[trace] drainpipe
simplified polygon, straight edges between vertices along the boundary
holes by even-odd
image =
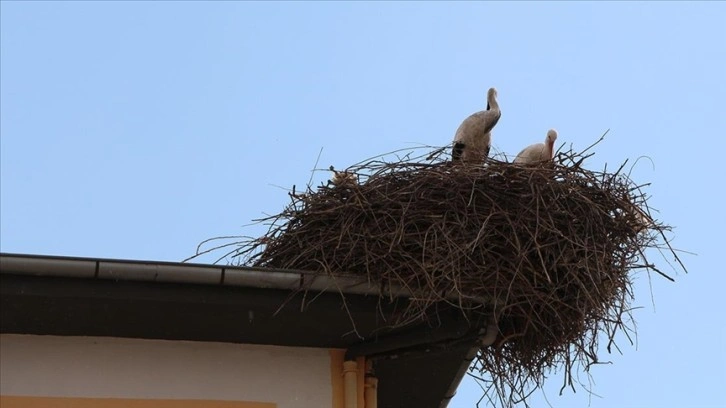
[[[372,360],[367,360],[366,363],[365,388],[364,395],[365,404],[365,408],[377,408],[377,390],[378,380],[373,373],[373,369]]]
[[[357,362],[354,360],[350,360],[343,363],[344,387],[344,408],[358,408],[357,405],[358,402],[357,397]]]

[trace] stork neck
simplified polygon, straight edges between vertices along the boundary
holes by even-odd
[[[487,110],[499,110],[499,106],[496,100],[497,99],[492,98],[491,99],[487,101]]]

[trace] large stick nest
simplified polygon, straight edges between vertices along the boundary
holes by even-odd
[[[346,169],[356,182],[329,183],[301,193],[290,192],[291,204],[281,213],[265,220],[273,225],[265,237],[247,242],[234,253],[243,257],[246,265],[315,271],[327,274],[357,274],[383,286],[398,285],[422,295],[410,307],[408,318],[424,318],[428,307],[441,301],[451,302],[451,293],[459,295],[456,304],[466,314],[476,309],[493,317],[499,330],[495,343],[482,347],[475,366],[490,377],[489,397],[507,405],[525,396],[529,385],[541,385],[547,370],[564,366],[568,379],[575,362],[588,366],[597,362],[598,335],[604,334],[611,342],[617,332],[633,331],[625,324],[632,295],[630,272],[641,267],[664,275],[644,258],[646,248],[670,248],[663,232],[669,229],[652,218],[643,192],[620,168],[614,172],[593,172],[582,167],[584,153],[559,153],[553,164],[525,167],[491,159],[483,166],[451,164],[440,150],[426,156],[371,160]]]

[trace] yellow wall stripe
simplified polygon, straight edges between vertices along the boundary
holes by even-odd
[[[5,408],[277,408],[277,403],[237,401],[191,400],[155,399],[100,398],[53,397],[6,396],[0,396],[0,407]]]

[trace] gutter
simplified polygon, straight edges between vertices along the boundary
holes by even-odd
[[[453,399],[460,384],[467,373],[472,362],[476,356],[479,350],[479,344],[469,349],[463,361],[463,362],[452,381],[443,399],[440,404],[439,408],[446,408],[451,400]]]
[[[365,277],[349,274],[323,275],[309,271],[239,266],[224,266],[205,264],[71,257],[0,253],[0,273],[20,275],[129,281],[199,284],[287,290],[308,290],[356,295],[368,295],[397,298],[406,298],[417,297],[417,293],[398,285],[376,285]],[[458,303],[461,299],[459,294],[453,290],[445,295],[445,299]],[[469,299],[482,304],[490,303],[489,299]]]

